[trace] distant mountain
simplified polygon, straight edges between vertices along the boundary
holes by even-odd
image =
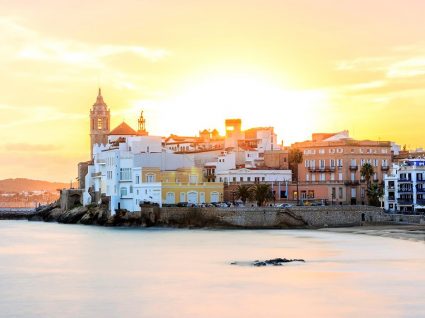
[[[11,192],[34,191],[38,191],[42,190],[49,191],[55,191],[58,189],[69,188],[70,184],[68,183],[52,182],[22,178],[18,178],[14,179],[8,179],[0,180],[0,192]]]

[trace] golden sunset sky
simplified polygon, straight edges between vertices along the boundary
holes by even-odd
[[[412,148],[424,146],[423,127],[425,116],[425,0],[345,0],[213,1],[191,0],[151,0],[91,1],[17,0],[0,2],[0,127],[1,153],[0,178],[21,177],[68,182],[77,175],[76,164],[89,157],[89,111],[96,98],[98,86],[102,87],[103,96],[112,113],[112,127],[124,120],[135,128],[138,114],[143,107],[147,118],[147,127],[151,135],[195,135],[203,128],[216,128],[223,132],[225,118],[240,117],[244,128],[256,126],[274,126],[279,138],[286,144],[310,138],[312,132],[330,132],[348,129],[354,138],[390,140]]]

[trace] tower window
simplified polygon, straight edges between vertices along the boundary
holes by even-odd
[[[102,118],[98,118],[97,121],[97,129],[100,130],[103,128],[103,122]]]

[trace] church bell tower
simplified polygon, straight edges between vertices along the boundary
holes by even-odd
[[[98,95],[95,103],[90,111],[90,150],[91,158],[93,158],[93,146],[96,144],[101,144],[106,145],[108,141],[108,135],[110,131],[110,112],[106,104],[103,99],[100,88],[99,87]]]

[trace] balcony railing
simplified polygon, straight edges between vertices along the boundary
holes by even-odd
[[[410,183],[413,181],[410,179],[405,178],[401,178],[397,181],[400,183]]]
[[[425,189],[423,188],[417,188],[416,191],[418,193],[425,193]]]
[[[91,174],[92,178],[99,177],[103,176],[102,175],[102,173],[100,172],[96,172]]]
[[[333,172],[337,169],[336,168],[335,166],[323,166],[319,167],[308,167],[308,171],[311,172]]]
[[[398,205],[411,205],[413,204],[413,200],[409,199],[400,199],[397,201]]]
[[[97,164],[104,165],[106,164],[106,160],[101,159],[97,159],[96,162]]]
[[[347,186],[357,186],[361,183],[357,180],[348,180],[343,183]]]
[[[381,168],[382,171],[388,171],[389,170],[389,166],[387,165],[382,165]]]
[[[425,205],[425,199],[417,199],[416,202],[417,205]]]
[[[354,171],[358,170],[358,165],[350,165],[349,168],[350,170]]]
[[[400,194],[403,193],[412,193],[413,191],[413,189],[410,189],[406,188],[408,189],[404,188],[400,188],[402,189],[398,189],[398,191]]]

